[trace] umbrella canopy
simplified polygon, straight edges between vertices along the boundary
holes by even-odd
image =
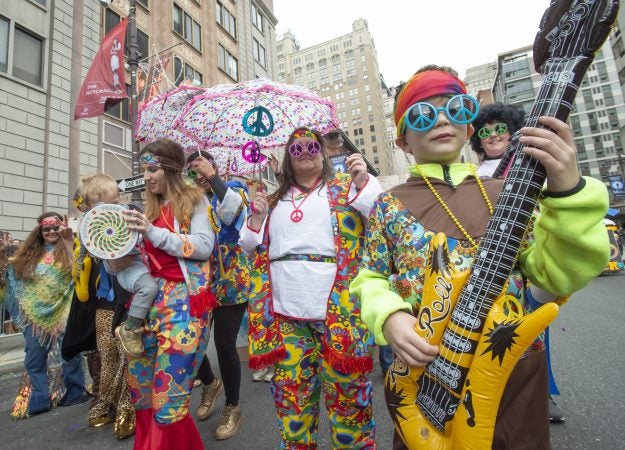
[[[198,148],[198,144],[196,140],[191,139],[172,126],[193,97],[203,92],[202,88],[185,85],[181,85],[152,99],[152,100],[142,106],[138,113],[135,129],[135,138],[141,142],[152,142],[156,140],[166,138],[171,139],[181,144],[188,152]]]
[[[264,79],[254,79],[243,83],[218,85],[193,98],[179,117],[175,125],[181,132],[204,148],[231,149],[233,164],[243,167],[248,163],[258,162],[265,163],[262,153],[282,151],[292,131],[299,127],[309,127],[325,133],[337,128],[336,112],[334,103],[320,97],[311,91],[302,87],[280,83]]]
[[[302,87],[280,83],[260,78],[236,84],[222,84],[202,89],[186,86],[182,86],[158,97],[144,106],[139,114],[135,136],[138,140],[148,142],[165,137],[179,141],[188,152],[203,149],[209,151],[214,157],[221,172],[238,175],[262,170],[267,163],[264,153],[283,151],[289,136],[293,130],[299,127],[307,127],[318,130],[323,134],[338,128],[334,103],[320,97],[311,91]]]

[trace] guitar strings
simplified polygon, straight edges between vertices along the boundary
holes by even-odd
[[[504,212],[513,224],[518,228],[520,215],[531,216],[522,206],[526,202],[535,208],[536,198],[528,198],[528,193],[531,189],[541,191],[542,183],[538,186],[534,180],[538,167],[538,161],[521,152],[523,145],[515,153],[515,161],[510,171],[509,178],[516,180],[516,185],[511,180],[502,190],[500,203],[509,206],[518,206],[510,213],[502,207],[496,209],[491,221],[500,219]],[[563,98],[548,98],[547,93],[553,94],[554,85],[560,88],[561,82],[555,83],[552,76],[544,76],[537,98],[525,126],[537,126],[539,116],[554,116],[558,108],[564,106],[570,109],[572,105]],[[487,227],[487,232],[480,245],[480,249],[491,246],[491,251],[501,252],[503,255],[495,273],[499,271],[507,253],[505,249],[510,248],[510,241],[514,241],[517,251],[509,264],[505,265],[506,271],[512,270],[521,241],[523,237],[523,232],[519,237],[514,233],[510,233],[503,239],[495,239],[501,230],[491,227]],[[485,315],[481,320],[479,312],[487,301],[492,304],[500,292],[496,292],[492,301],[481,295],[473,302],[457,305],[459,312],[466,316],[484,322]],[[465,355],[449,349],[443,342],[442,351],[437,359],[441,358],[443,367],[447,373],[458,370],[460,359]],[[482,263],[472,266],[473,273],[477,268],[479,276],[470,275],[469,283],[475,280],[473,292],[489,292],[494,281],[489,273],[486,277],[482,272]],[[562,69],[558,67],[563,61],[548,61],[545,67],[546,74],[559,73]],[[456,391],[435,375],[433,378],[443,382],[436,384],[434,391],[435,396],[439,396],[441,390],[447,387]],[[459,335],[464,340],[468,339],[467,329],[463,326]],[[577,87],[570,83],[566,83],[562,89],[562,94],[566,94],[566,88],[574,87],[577,92]],[[459,388],[461,392],[466,377],[461,376]],[[523,221],[526,229],[529,218]],[[429,364],[426,369],[432,377]],[[453,357],[445,358],[451,352]],[[530,182],[522,182],[525,177]],[[538,111],[545,108],[545,103],[548,107],[543,111]],[[478,250],[477,256],[484,250]],[[508,184],[511,189],[505,189]],[[461,295],[460,300],[467,295]],[[483,334],[483,324],[481,334]]]

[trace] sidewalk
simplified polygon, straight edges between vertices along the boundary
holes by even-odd
[[[0,375],[12,372],[20,372],[23,368],[23,363],[25,354],[23,349],[25,348],[23,335],[20,332],[19,334],[3,335],[0,336]]]

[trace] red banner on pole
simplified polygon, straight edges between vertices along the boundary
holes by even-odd
[[[74,115],[75,120],[83,118],[93,117],[103,114],[106,110],[128,97],[126,89],[124,65],[124,54],[126,30],[129,20],[125,18],[105,36],[96,54],[92,64],[82,84],[76,104]]]

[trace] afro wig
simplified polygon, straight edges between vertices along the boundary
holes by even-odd
[[[478,116],[472,124],[476,132],[471,136],[470,141],[472,149],[481,157],[486,154],[483,148],[477,131],[490,122],[503,122],[507,124],[509,131],[511,135],[517,132],[524,124],[526,115],[523,109],[516,105],[508,104],[504,104],[500,102],[496,102],[485,106],[481,109]]]

